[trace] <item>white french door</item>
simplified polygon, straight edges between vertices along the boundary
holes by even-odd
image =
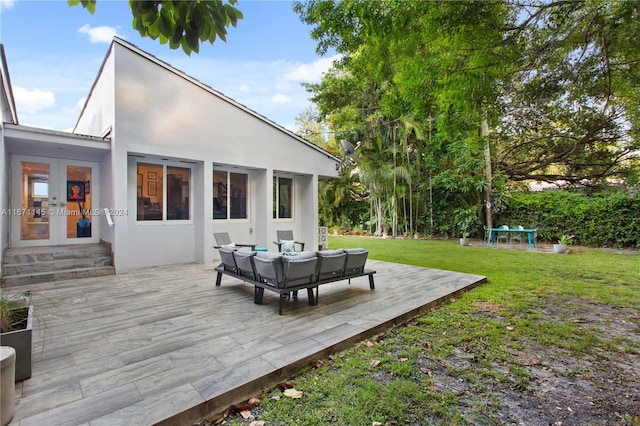
[[[11,246],[16,247],[89,243],[99,242],[98,221],[93,219],[92,214],[97,212],[98,200],[98,163],[29,156],[13,155],[11,163],[12,173],[10,218],[11,224]]]

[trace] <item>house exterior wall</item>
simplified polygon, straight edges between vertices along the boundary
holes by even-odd
[[[113,226],[114,259],[117,272],[123,272],[132,267],[191,262],[207,263],[217,258],[213,233],[227,231],[236,242],[248,242],[272,249],[277,229],[292,229],[297,239],[307,242],[312,249],[317,239],[317,193],[319,176],[337,176],[334,157],[306,143],[251,111],[132,46],[117,39],[103,68],[113,67],[113,86],[114,90],[111,165],[112,197],[109,201],[116,210],[128,209],[129,214]],[[186,223],[182,221],[139,222],[136,217],[137,200],[136,181],[138,162],[158,164],[187,164],[191,169],[191,219]],[[212,177],[214,169],[249,174],[249,218],[245,220],[213,220],[213,186]],[[273,220],[273,175],[294,178],[294,219]],[[81,117],[77,130],[84,129],[94,131],[101,126],[84,124],[97,122],[89,117]],[[82,115],[102,111],[87,109]]]
[[[109,52],[105,58],[79,118],[74,129],[74,133],[98,136],[104,136],[106,132],[110,129],[114,121],[114,56]]]
[[[6,146],[4,136],[4,117],[2,117],[2,123],[0,123],[0,205],[0,212],[6,212],[9,208],[9,160],[6,151]],[[8,214],[0,214],[0,276],[2,272],[1,267],[4,250],[8,247],[9,241],[9,218]]]

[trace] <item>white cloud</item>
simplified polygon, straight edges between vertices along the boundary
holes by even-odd
[[[78,32],[88,35],[91,43],[110,43],[114,36],[118,35],[118,28],[111,27],[105,26],[91,27],[88,23],[78,29]]]
[[[13,92],[17,108],[19,113],[23,112],[28,114],[32,114],[55,106],[56,102],[55,96],[53,92],[36,89],[27,89],[17,86],[13,86]]]
[[[334,61],[339,59],[341,55],[335,55],[328,58],[321,58],[309,64],[303,64],[299,65],[294,69],[286,74],[285,73],[284,79],[290,81],[319,82],[321,79],[323,74],[330,68]]]
[[[251,92],[251,88],[248,85],[244,84],[240,84],[238,88],[239,91],[243,93],[249,93]]]
[[[14,0],[0,0],[0,10],[3,10],[12,9],[14,5]]]
[[[272,98],[272,102],[276,104],[284,104],[289,103],[293,100],[288,96],[280,93],[275,95]]]

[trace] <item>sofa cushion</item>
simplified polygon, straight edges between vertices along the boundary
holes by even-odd
[[[346,251],[342,249],[336,249],[334,250],[326,250],[318,251],[318,256],[332,256],[344,253]]]
[[[327,250],[318,252],[318,261],[316,273],[317,279],[319,281],[336,278],[342,276],[344,269],[347,254],[341,249],[337,250]]]
[[[347,256],[345,264],[345,270],[344,272],[346,276],[359,274],[363,272],[366,263],[368,252],[366,249],[358,248],[344,250],[346,251]]]
[[[318,257],[317,256],[318,252],[314,251],[306,251],[302,252],[298,252],[290,253],[287,256],[283,257],[283,262],[287,259],[295,259],[299,260]]]
[[[283,257],[284,283],[287,287],[304,284],[311,284],[315,279],[316,266],[318,258],[316,257],[312,257],[301,259],[297,256],[293,257]]]
[[[283,281],[283,270],[282,255],[278,253],[262,252],[257,252],[254,258],[254,265],[258,280],[265,282],[274,286],[275,287],[280,287]]]
[[[256,252],[256,257],[265,260],[281,259],[282,258],[282,254],[281,253],[267,252]]]
[[[255,278],[255,270],[253,258],[256,256],[256,252],[240,251],[234,251],[233,254],[239,273],[243,275],[247,276],[253,279]]]
[[[224,270],[233,272],[237,272],[237,268],[233,254],[236,250],[222,247],[218,249]]]

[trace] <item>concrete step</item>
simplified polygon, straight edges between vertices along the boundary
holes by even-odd
[[[3,276],[1,280],[3,287],[17,287],[23,285],[47,282],[54,282],[74,279],[112,275],[116,274],[114,266],[101,266],[103,267],[80,268],[47,272],[41,272],[26,274],[7,276]]]
[[[96,257],[64,259],[52,261],[41,261],[18,263],[11,264],[3,263],[2,272],[4,276],[22,275],[27,274],[45,272],[50,272],[73,269],[79,269],[95,267],[112,266],[112,261],[111,256],[107,255]]]
[[[110,247],[102,244],[77,244],[65,246],[48,246],[21,248],[12,248],[6,251],[3,257],[1,282],[3,286],[17,286],[38,283],[110,275],[116,273],[113,267]]]

